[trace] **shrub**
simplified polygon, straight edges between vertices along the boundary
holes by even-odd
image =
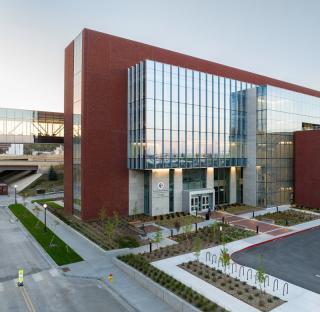
[[[139,247],[140,245],[138,241],[133,237],[127,236],[123,236],[118,239],[119,248],[132,248]]]
[[[238,295],[242,295],[243,294],[242,290],[238,290],[237,293]]]
[[[265,302],[263,300],[259,300],[259,303],[258,303],[260,307],[264,307],[265,306]]]
[[[253,296],[251,295],[249,295],[248,298],[248,300],[253,300]]]

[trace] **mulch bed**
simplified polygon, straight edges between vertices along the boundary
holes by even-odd
[[[239,279],[231,277],[225,274],[221,271],[210,267],[200,262],[196,261],[190,261],[191,262],[180,264],[182,265],[178,266],[201,279],[210,284],[220,289],[254,307],[264,312],[270,311],[275,308],[279,306],[285,302],[279,298],[266,293],[260,291],[257,287],[248,285],[246,282],[241,282]]]
[[[290,226],[314,220],[319,219],[320,217],[316,215],[292,210],[288,210],[284,211],[281,211],[272,213],[268,213],[264,215],[255,217],[258,220],[266,219],[270,219],[274,220],[276,225],[286,226]]]

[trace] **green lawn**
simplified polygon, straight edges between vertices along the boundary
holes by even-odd
[[[13,204],[8,207],[20,221],[24,226],[45,250],[50,256],[59,266],[76,262],[84,260],[70,247],[63,241],[58,237],[49,229],[44,233],[44,224],[40,221],[27,209],[23,205],[19,204]],[[49,246],[51,241],[54,235],[53,246]]]

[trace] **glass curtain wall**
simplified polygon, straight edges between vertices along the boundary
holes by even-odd
[[[73,199],[74,215],[80,215],[81,207],[81,142],[81,93],[82,71],[82,32],[74,41],[74,78],[73,82],[74,86],[73,91]]]
[[[184,68],[148,60],[129,68],[128,73],[128,168],[133,169],[176,168],[189,168],[242,166],[246,165],[246,114],[245,89],[253,87],[253,85]]]
[[[257,89],[257,205],[264,207],[289,203],[292,198],[293,190],[293,132],[296,131],[304,130],[306,124],[315,126],[320,124],[320,99],[318,98],[274,87],[268,86],[259,86]]]

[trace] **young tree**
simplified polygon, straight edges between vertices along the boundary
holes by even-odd
[[[54,247],[53,241],[54,241],[56,227],[59,225],[59,221],[55,220],[54,223],[54,228],[52,232],[53,234],[51,240],[49,244],[49,247]]]
[[[194,242],[194,254],[197,260],[198,261],[199,261],[200,253],[201,253],[202,243],[200,238],[198,237],[197,237]]]
[[[135,221],[136,215],[138,215],[138,211],[139,213],[137,206],[137,202],[135,202],[134,207],[132,211],[133,215],[133,218]]]
[[[226,269],[229,264],[230,266],[230,255],[227,248],[226,249],[225,245],[221,248],[220,253],[219,260],[221,261],[224,271],[225,275],[226,273]]]
[[[186,222],[184,226],[183,227],[183,231],[184,229],[185,236],[188,242],[189,240],[189,235],[192,231],[192,223],[191,219],[187,218],[189,219],[186,219]]]
[[[105,225],[105,233],[108,237],[110,241],[113,238],[115,230],[115,226],[114,222],[111,221],[113,220],[108,220],[108,221]]]
[[[263,292],[262,289],[262,284],[264,284],[266,279],[266,276],[263,265],[263,257],[261,254],[259,257],[260,263],[258,269],[257,267],[256,279],[258,280],[259,286],[261,293]]]
[[[56,172],[53,166],[50,166],[49,170],[48,171],[48,180],[50,181],[54,181],[58,180],[58,177]]]
[[[104,206],[99,210],[98,215],[98,216],[102,226],[103,226],[104,223],[107,217],[107,211],[105,207]]]
[[[112,220],[115,226],[115,228],[119,225],[120,221],[119,213],[117,211],[113,211],[113,220]]]
[[[180,230],[180,222],[177,220],[174,225],[174,226],[176,230],[178,234]]]
[[[209,236],[210,236],[210,240],[212,241],[215,240],[216,236],[217,238],[218,226],[217,222],[213,222],[215,223],[212,223]]]
[[[41,210],[40,209],[38,206],[36,206],[31,210],[33,210],[37,218],[37,221],[35,225],[35,228],[37,228],[40,222],[39,218],[39,214]]]
[[[155,234],[153,241],[153,242],[157,244],[157,248],[159,248],[159,245],[160,243],[163,239],[163,235],[161,230],[159,229]]]

